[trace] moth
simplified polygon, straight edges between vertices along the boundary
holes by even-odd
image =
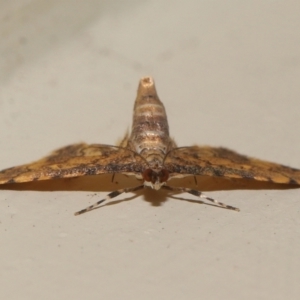
[[[140,80],[134,107],[132,128],[131,133],[126,135],[118,145],[93,144],[89,145],[84,143],[70,145],[54,151],[51,155],[32,163],[7,169],[0,171],[0,184],[18,183],[61,178],[67,178],[91,175],[105,174],[109,173],[114,174],[119,173],[134,176],[141,181],[140,185],[117,190],[110,193],[103,199],[75,213],[77,215],[90,211],[97,207],[104,202],[126,192],[133,192],[145,188],[151,188],[155,190],[164,189],[173,192],[186,192],[212,202],[216,205],[224,208],[239,211],[238,208],[228,205],[206,196],[201,191],[183,187],[175,187],[168,184],[169,179],[200,175],[233,178],[244,178],[281,184],[300,185],[300,170],[278,164],[247,157],[225,148],[217,148],[206,146],[198,146],[178,147],[169,134],[169,128],[165,109],[157,94],[154,81],[151,77],[145,77]]]

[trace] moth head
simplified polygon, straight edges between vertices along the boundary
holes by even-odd
[[[169,177],[169,173],[166,169],[162,169],[158,171],[153,170],[149,168],[144,171],[142,175],[144,180],[144,185],[147,186],[151,187],[153,189],[158,190],[165,184]]]

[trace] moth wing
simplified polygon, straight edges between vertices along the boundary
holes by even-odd
[[[267,181],[275,183],[300,185],[300,170],[274,163],[247,157],[225,148],[220,148],[194,146],[188,147],[177,148],[171,151],[167,156],[164,163],[165,168],[169,171],[170,177],[193,175],[202,175],[235,178],[247,178],[259,181]]]
[[[83,143],[71,145],[58,149],[48,156],[35,162],[28,164],[14,167],[0,171],[0,184],[27,182],[57,178],[68,178],[89,175],[94,175],[106,173],[118,173],[135,174],[141,171],[145,162],[135,153],[128,149],[106,145],[88,145]]]

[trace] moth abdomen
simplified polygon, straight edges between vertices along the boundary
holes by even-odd
[[[152,165],[162,164],[164,157],[168,150],[170,144],[169,129],[166,112],[163,104],[158,97],[153,79],[149,77],[145,77],[140,80],[137,97],[135,102],[134,109],[132,130],[130,138],[131,143],[135,151],[143,156]]]

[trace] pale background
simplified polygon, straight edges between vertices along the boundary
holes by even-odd
[[[155,78],[159,95],[167,109],[171,132],[179,145],[204,144],[227,147],[248,155],[270,160],[300,168],[300,1],[225,1],[221,0],[183,1],[100,1],[92,0],[80,1],[14,0],[0,2],[0,169],[35,160],[64,145],[79,142],[114,144],[131,124],[133,103],[139,78],[149,74]],[[239,213],[180,199],[195,200],[193,196],[185,194],[169,197],[164,193],[147,192],[120,196],[115,203],[76,218],[73,213],[99,200],[111,190],[130,183],[129,179],[118,177],[111,183],[111,177],[105,176],[14,187],[0,190],[0,299],[284,299],[300,299],[300,189],[242,189],[221,191],[217,184],[214,191],[204,185],[199,187],[212,197],[241,209]]]

